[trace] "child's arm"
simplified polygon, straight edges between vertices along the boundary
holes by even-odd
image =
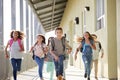
[[[22,40],[20,52],[24,51],[24,45]]]
[[[82,48],[82,44],[80,44],[76,50],[75,55],[75,61],[77,59],[77,55],[78,51]]]
[[[104,51],[102,47],[101,52],[101,57],[102,59],[104,55]]]
[[[32,46],[29,52],[32,52],[34,47],[35,46]]]
[[[7,49],[9,46],[9,42],[8,42],[5,48],[5,57],[8,58],[9,58],[7,51]]]
[[[69,45],[67,41],[65,41],[65,46],[69,53],[70,53],[71,50],[72,52],[72,47]]]
[[[57,57],[52,50],[50,50],[50,54],[54,57],[55,61],[58,61],[59,57],[58,59],[58,55]]]

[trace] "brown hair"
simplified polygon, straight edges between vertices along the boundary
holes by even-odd
[[[88,31],[84,32],[87,33],[89,36],[89,40],[93,40],[93,38],[89,32]],[[84,40],[85,40],[84,36],[83,39]]]
[[[61,30],[63,33],[63,29],[60,27],[58,27],[55,29],[55,33],[57,30]]]
[[[95,36],[97,39],[97,35],[93,34],[91,34],[91,36]]]
[[[44,43],[45,45],[46,41],[45,43],[45,38],[42,34],[38,34],[37,36],[41,36],[43,38],[42,43]]]
[[[18,37],[19,39],[23,39],[24,37],[24,33],[20,31],[13,30],[10,34],[10,37],[13,38],[13,33],[16,32],[18,33]]]

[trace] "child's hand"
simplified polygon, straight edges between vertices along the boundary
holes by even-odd
[[[103,54],[102,52],[101,58],[103,58]]]
[[[58,61],[59,57],[58,59],[58,56],[56,56],[54,57],[55,61]]]
[[[6,52],[5,57],[8,58],[9,58],[9,56]]]
[[[77,58],[77,54],[75,54],[75,61]]]

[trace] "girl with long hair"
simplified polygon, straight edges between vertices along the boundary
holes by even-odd
[[[80,45],[79,46],[76,50],[75,57],[75,61],[77,58],[77,54],[80,49],[82,53],[82,57],[84,64],[85,68],[85,72],[84,76],[85,78],[88,77],[88,80],[90,80],[91,67],[92,57],[92,53],[93,53],[92,49],[96,49],[93,38],[92,37],[89,32],[85,32],[83,38],[83,40],[82,40]],[[82,47],[82,51],[81,49]]]
[[[6,58],[10,58],[9,57],[7,50],[8,46],[10,49],[9,54],[10,52],[10,57],[13,70],[13,76],[14,80],[17,80],[17,71],[20,71],[21,69],[22,55],[23,50],[24,52],[24,48],[23,41],[22,41],[24,37],[24,34],[20,31],[15,31],[15,30],[11,32],[10,36],[11,38],[8,42],[5,48],[5,52]]]

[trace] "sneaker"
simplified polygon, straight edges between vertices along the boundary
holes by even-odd
[[[60,74],[57,79],[58,80],[63,80],[62,76]]]
[[[88,77],[88,80],[90,80],[90,77]]]
[[[66,80],[64,77],[63,80]]]
[[[95,77],[96,80],[98,80],[98,77]]]
[[[87,73],[85,73],[84,76],[85,79],[87,77]]]

